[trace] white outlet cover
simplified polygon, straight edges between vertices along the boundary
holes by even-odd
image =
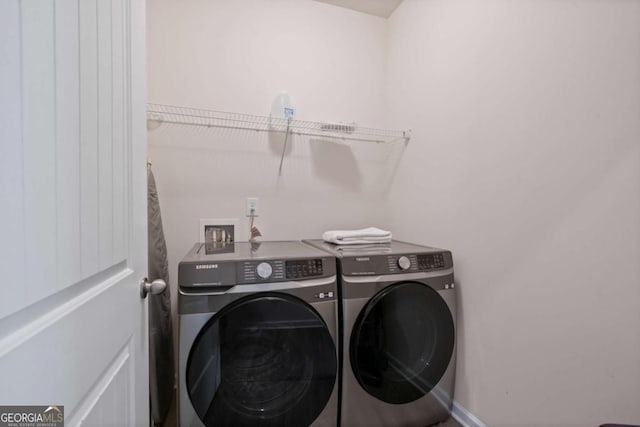
[[[205,238],[205,227],[210,226],[214,226],[218,225],[223,226],[234,226],[234,235],[235,241],[239,241],[239,229],[238,225],[239,221],[238,218],[201,218],[199,222],[199,242],[204,243],[206,239]]]
[[[246,216],[251,216],[251,208],[253,207],[255,212],[254,213],[254,217],[258,217],[260,213],[259,198],[257,197],[248,197],[246,200]]]

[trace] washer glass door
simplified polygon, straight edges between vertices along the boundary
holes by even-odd
[[[350,358],[353,372],[360,384],[368,393],[385,402],[396,404],[408,403],[418,399],[431,391],[443,376],[451,360],[455,339],[455,330],[452,315],[446,303],[437,291],[426,285],[415,282],[402,282],[387,287],[375,295],[362,310],[355,322],[350,341]]]
[[[193,407],[205,426],[309,426],[323,410],[331,395],[337,376],[336,348],[326,325],[318,313],[304,301],[285,294],[262,294],[238,300],[226,307],[209,320],[198,335],[190,351],[186,369],[186,385]]]

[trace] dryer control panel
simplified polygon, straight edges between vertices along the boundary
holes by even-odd
[[[392,274],[405,272],[428,271],[442,269],[446,266],[444,253],[431,253],[427,254],[413,254],[387,257],[388,272]]]
[[[366,256],[343,257],[341,261],[343,269],[343,274],[351,276],[360,276],[411,273],[433,271],[447,269],[453,267],[451,253],[447,251],[441,252],[402,254]]]
[[[418,261],[416,255],[403,255],[401,256],[387,256],[388,273],[394,274],[399,273],[406,271],[418,271]]]
[[[439,269],[445,268],[445,258],[444,253],[434,253],[432,254],[421,254],[417,255],[418,269],[424,271]]]

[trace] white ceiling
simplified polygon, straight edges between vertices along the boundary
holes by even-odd
[[[403,0],[314,0],[321,2],[331,4],[337,6],[346,8],[381,17],[388,18],[402,1]]]

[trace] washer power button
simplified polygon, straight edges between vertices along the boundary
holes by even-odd
[[[257,275],[262,279],[267,279],[271,277],[273,271],[272,267],[269,263],[265,262],[261,262],[263,263],[258,264],[256,270]]]

